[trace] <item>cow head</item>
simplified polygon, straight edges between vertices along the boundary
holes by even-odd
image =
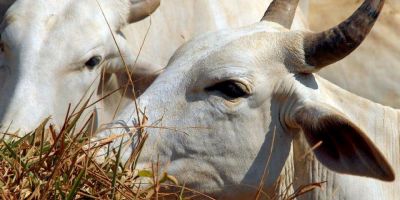
[[[138,100],[141,110],[148,117],[147,130],[149,136],[143,149],[138,167],[147,167],[152,162],[161,162],[165,170],[174,175],[187,186],[212,194],[223,194],[241,195],[246,194],[246,186],[258,186],[263,176],[265,187],[272,188],[283,168],[291,150],[293,139],[303,134],[311,147],[321,143],[314,151],[318,160],[331,169],[338,172],[371,177],[388,181],[394,179],[394,174],[389,164],[363,131],[358,127],[332,103],[318,78],[313,73],[327,65],[343,58],[358,46],[368,33],[376,19],[384,1],[367,1],[348,19],[336,27],[321,33],[313,33],[301,31],[290,31],[291,20],[298,1],[293,1],[275,1],[271,4],[262,21],[248,27],[211,33],[194,39],[183,46],[174,54],[165,70],[141,96]],[[118,125],[126,123],[131,127],[137,125],[136,107],[131,104],[119,118]],[[118,132],[118,128],[100,133],[99,137]],[[126,151],[122,160],[128,160],[132,150]],[[248,187],[248,191],[256,191],[253,187]]]
[[[118,0],[114,1],[98,0],[63,0],[59,1],[37,0],[19,0],[8,4],[13,3],[4,16],[0,29],[1,36],[0,45],[0,123],[4,129],[11,125],[11,130],[22,129],[21,134],[25,131],[33,129],[42,120],[51,115],[56,123],[60,124],[69,104],[75,105],[87,93],[91,93],[99,87],[100,79],[105,79],[115,72],[125,71],[124,63],[131,68],[135,62],[135,54],[128,47],[127,42],[120,30],[128,24],[144,18],[153,12],[159,5],[159,0]],[[141,76],[150,70],[143,70],[149,66],[139,60],[136,70],[142,72]],[[125,58],[123,63],[120,55]],[[114,39],[119,46],[117,49]],[[101,84],[108,84],[106,80]]]

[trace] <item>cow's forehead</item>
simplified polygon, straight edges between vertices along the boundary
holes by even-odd
[[[91,21],[93,24],[100,20],[105,20],[102,17],[102,12],[99,6],[100,4],[103,9],[104,13],[110,22],[111,23],[115,23],[115,17],[109,14],[114,13],[120,17],[124,15],[127,9],[119,9],[124,7],[122,1],[114,1],[112,2],[101,0],[34,0],[36,1],[29,0],[19,0],[6,12],[5,20],[5,24],[20,23],[28,24],[33,22],[37,25],[46,24],[51,24],[49,21],[59,18],[61,22],[75,21],[78,25],[80,21]]]
[[[62,56],[55,56],[67,64],[75,62],[93,49],[98,48],[106,41],[110,34],[107,24],[98,5],[95,0],[22,0],[13,5],[7,13],[5,20],[6,31],[2,33],[2,39],[9,43],[16,52],[24,54],[24,57],[34,57],[43,62],[47,61],[41,60],[41,56],[46,57],[63,52]],[[112,8],[106,6],[113,5],[118,5],[105,2],[99,1],[105,11]],[[109,22],[115,21],[111,15],[108,15]],[[74,49],[74,51],[69,51],[69,49]]]
[[[233,30],[225,30],[215,33],[211,33],[194,39],[179,49],[171,59],[168,66],[169,70],[174,71],[178,70],[184,73],[188,73],[196,71],[194,74],[205,74],[200,71],[205,71],[209,72],[214,71],[219,67],[228,69],[226,65],[232,65],[232,67],[239,67],[251,64],[255,64],[256,61],[253,56],[256,56],[260,50],[262,45],[269,46],[271,48],[265,47],[269,51],[268,53],[274,54],[279,48],[273,40],[281,34],[276,34],[287,30],[274,23],[266,22],[264,23],[258,23],[245,28]]]
[[[33,1],[29,0],[20,0],[13,4],[7,13],[6,18],[6,22],[11,23],[15,20],[24,20],[29,21],[38,18],[45,18],[54,15],[58,15],[62,13],[72,5],[77,0],[37,0]],[[81,2],[87,3],[87,0],[82,0]]]

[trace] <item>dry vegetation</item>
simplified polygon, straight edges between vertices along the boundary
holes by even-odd
[[[77,129],[77,125],[89,101],[87,101],[82,108],[76,111],[69,109],[63,126],[59,131],[55,130],[54,125],[48,124],[49,118],[42,122],[36,130],[21,138],[7,134],[8,139],[2,138],[0,146],[0,198],[5,199],[130,199],[147,199],[169,197],[176,199],[183,199],[182,195],[195,192],[177,186],[176,178],[165,173],[152,173],[157,170],[157,164],[150,170],[135,170],[134,166],[140,151],[140,144],[129,165],[123,165],[119,160],[122,146],[115,152],[107,152],[107,156],[103,158],[101,163],[95,161],[95,154],[98,149],[105,146],[117,137],[96,141],[90,138],[90,118],[81,129]],[[172,188],[177,192],[163,193],[159,191]],[[143,143],[147,134],[143,133]]]

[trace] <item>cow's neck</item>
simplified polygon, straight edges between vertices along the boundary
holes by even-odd
[[[353,94],[335,85],[320,77],[316,76],[317,82],[324,99],[329,99],[323,103],[327,103],[344,113],[351,121],[363,130],[384,155],[392,166],[397,176],[398,177],[400,173],[400,158],[400,144],[399,146],[400,138],[399,130],[400,116],[399,111],[389,107],[378,104]],[[389,183],[371,179],[335,173],[324,167],[310,152],[310,148],[306,143],[304,138],[300,136],[293,141],[295,178],[294,176],[294,190],[302,185],[316,182],[329,181],[323,185],[323,190],[318,189],[311,192],[301,198],[308,199],[317,199],[334,198],[349,199],[354,198],[356,193],[360,199],[374,199],[375,195],[379,195],[385,199],[395,199],[396,190],[400,187],[400,182],[398,178],[394,183]]]

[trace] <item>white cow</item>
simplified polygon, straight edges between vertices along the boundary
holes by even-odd
[[[314,190],[299,199],[397,199],[400,195],[400,181],[391,182],[400,171],[399,154],[399,111],[370,101],[343,90],[315,74],[318,70],[347,56],[359,45],[369,32],[378,16],[384,1],[368,0],[347,20],[335,27],[320,33],[288,30],[298,1],[280,1],[276,0],[268,9],[261,22],[238,29],[228,29],[197,37],[180,48],[171,59],[167,67],[154,82],[138,99],[139,107],[149,119],[145,127],[149,135],[140,157],[137,167],[146,168],[157,161],[170,174],[174,175],[186,186],[218,198],[231,199],[253,199],[260,184],[269,197],[285,193],[286,188],[290,189],[289,193],[304,184],[327,181],[323,190]],[[98,137],[106,137],[110,134],[125,133],[128,129],[119,129],[120,125],[138,126],[134,105],[129,105],[119,117],[113,129],[101,133]],[[127,161],[135,145],[136,140],[123,154],[122,161]],[[116,141],[114,145],[118,146],[120,142]],[[126,137],[127,142],[132,142]]]
[[[119,88],[108,80],[112,72],[125,72],[125,68],[120,57],[119,51],[114,42],[113,33],[128,67],[132,68],[135,62],[135,55],[128,47],[127,42],[120,30],[130,23],[140,20],[152,13],[159,5],[159,0],[119,0],[115,1],[101,0],[59,0],[55,1],[41,0],[19,0],[0,3],[2,16],[7,5],[8,10],[3,19],[0,28],[1,37],[0,46],[0,123],[3,130],[9,128],[13,130],[22,129],[18,134],[22,134],[33,129],[45,118],[51,115],[55,123],[59,125],[63,122],[69,102],[74,107],[86,93],[91,93],[101,86],[106,86],[109,90],[102,91],[98,90],[96,100],[114,89]],[[146,77],[147,70],[151,70],[151,66],[140,60],[133,70],[139,76]],[[105,110],[112,116],[118,103],[109,100],[97,105],[100,109]],[[119,94],[116,99],[111,100],[118,102]],[[148,78],[154,75],[152,71]],[[107,26],[105,18],[109,21]]]
[[[43,1],[21,0],[17,1],[0,1],[0,18],[9,5],[14,4],[8,11],[1,29],[2,37],[2,43],[6,48],[0,55],[1,66],[0,75],[0,125],[6,130],[11,123],[11,131],[21,129],[20,134],[33,129],[45,118],[51,115],[54,123],[60,125],[66,114],[68,103],[76,104],[86,91],[96,91],[95,101],[118,88],[116,82],[123,86],[127,78],[124,69],[118,56],[118,52],[101,12],[95,0]],[[148,15],[147,10],[152,11],[158,6],[159,1],[155,0],[151,1],[123,0],[112,2],[99,0],[119,45],[126,57],[126,61],[131,66],[140,51],[139,62],[134,66],[135,72],[133,77],[139,80],[149,79],[136,85],[134,89],[143,91],[154,76],[154,72],[159,70],[165,65],[172,54],[182,43],[196,35],[208,31],[231,27],[237,27],[253,23],[263,15],[263,8],[270,2],[263,0],[258,0],[250,3],[246,0],[221,0],[217,1],[203,0],[190,1],[174,0],[163,1],[160,8],[152,18],[149,33],[142,49],[142,44],[149,26],[150,19],[138,23],[127,24],[143,18]],[[128,99],[124,98],[120,106],[121,92],[114,95],[95,105],[98,111],[99,123],[108,122],[112,119],[118,107],[122,107]],[[304,27],[302,17],[295,21],[295,27]],[[91,64],[101,61],[96,67],[84,66],[92,57]],[[249,13],[243,13],[241,9],[247,9]],[[100,75],[103,67],[105,75]],[[152,60],[151,65],[145,60]],[[147,5],[148,9],[140,9]],[[132,8],[128,15],[128,7]],[[114,71],[118,75],[111,75]],[[88,89],[91,84],[92,88]]]

